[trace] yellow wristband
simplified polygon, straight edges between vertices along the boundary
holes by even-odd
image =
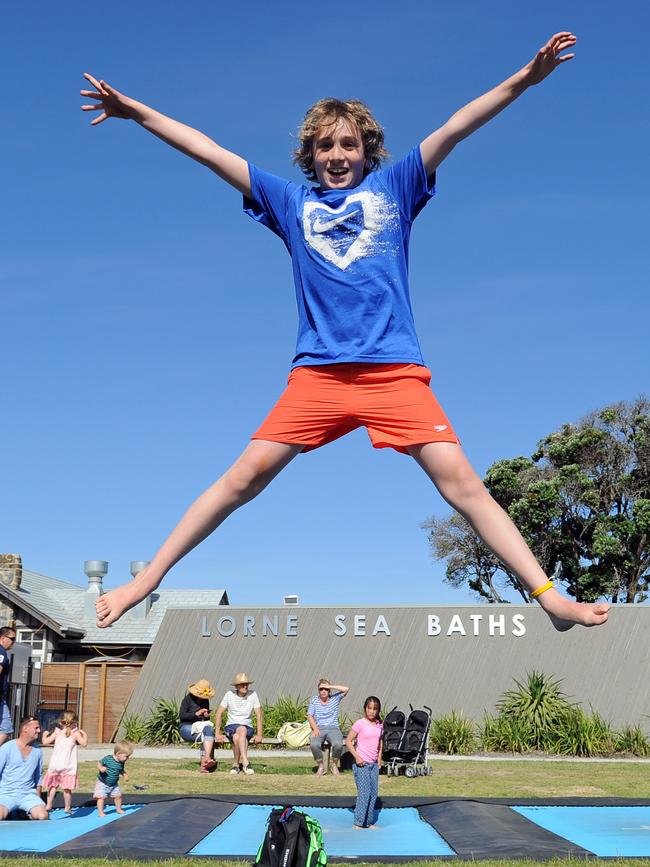
[[[553,588],[554,584],[552,580],[548,580],[545,584],[535,590],[531,593],[531,597],[534,599],[538,597],[542,594],[548,590]]]

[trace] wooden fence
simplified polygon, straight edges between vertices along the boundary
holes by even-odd
[[[81,663],[46,663],[43,667],[41,682],[43,687],[52,686],[68,686],[81,689],[80,726],[87,732],[89,743],[111,742],[115,737],[123,714],[144,663],[106,660],[94,660]]]

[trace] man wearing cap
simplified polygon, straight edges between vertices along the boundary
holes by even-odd
[[[224,695],[217,712],[215,722],[216,738],[218,742],[224,742],[226,737],[232,742],[233,750],[233,767],[230,772],[234,775],[239,774],[241,769],[245,775],[251,775],[255,772],[248,762],[248,743],[251,738],[255,744],[262,742],[262,712],[260,702],[256,692],[249,690],[249,686],[253,683],[244,672],[236,673],[232,686],[235,687]],[[225,736],[220,733],[222,715],[227,712],[227,723],[225,727]],[[252,721],[254,711],[256,719],[256,732],[254,733]]]
[[[179,712],[181,737],[188,742],[201,742],[202,750],[200,769],[200,773],[209,773],[217,764],[213,757],[214,741],[215,737],[214,728],[210,720],[210,713],[209,700],[216,694],[208,680],[202,679],[188,686],[188,691],[181,704]]]

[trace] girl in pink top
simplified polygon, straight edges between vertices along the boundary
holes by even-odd
[[[378,790],[378,774],[381,761],[383,725],[380,718],[381,704],[377,696],[369,696],[364,703],[364,717],[355,722],[346,738],[346,745],[356,761],[353,770],[358,793],[354,815],[354,829],[374,828],[374,811]]]
[[[76,714],[71,711],[64,711],[52,732],[44,731],[42,738],[43,747],[55,744],[42,785],[48,791],[46,809],[52,811],[54,798],[59,787],[63,789],[65,813],[71,814],[71,792],[78,785],[77,768],[77,749],[79,745],[83,747],[87,746],[87,734],[79,728]]]

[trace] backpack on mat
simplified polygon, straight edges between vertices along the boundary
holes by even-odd
[[[323,847],[322,831],[318,821],[305,813],[292,807],[272,809],[267,822],[267,831],[258,851],[254,864],[263,867],[324,867],[327,863],[327,855]]]

